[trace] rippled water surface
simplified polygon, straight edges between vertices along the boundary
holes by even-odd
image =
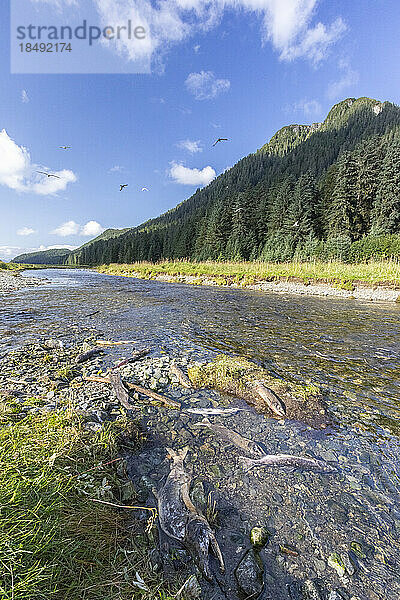
[[[52,283],[2,296],[0,317],[1,353],[32,338],[60,336],[68,341],[93,329],[112,339],[136,339],[155,349],[163,349],[177,356],[187,353],[193,358],[203,359],[217,352],[241,354],[264,365],[272,373],[290,381],[313,381],[322,386],[334,425],[322,434],[297,423],[281,423],[252,414],[246,428],[256,436],[261,436],[272,452],[304,453],[304,449],[315,456],[337,462],[342,475],[331,478],[295,472],[270,475],[257,473],[244,476],[241,492],[232,484],[234,469],[228,466],[222,473],[227,496],[250,519],[269,518],[273,526],[284,538],[301,546],[315,558],[310,564],[311,573],[337,586],[358,598],[400,598],[399,552],[400,516],[399,498],[400,484],[400,345],[399,326],[400,306],[340,299],[293,296],[145,281],[101,275],[86,271],[53,270],[29,272],[25,276],[48,278]],[[339,580],[332,569],[323,564],[331,552],[342,550],[353,541],[364,542],[370,553],[366,565],[350,579]],[[285,564],[281,567],[297,576],[301,575],[292,564]],[[249,496],[253,498],[251,510],[247,507]],[[255,494],[261,480],[263,488]]]

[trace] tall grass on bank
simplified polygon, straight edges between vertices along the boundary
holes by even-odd
[[[317,282],[323,282],[335,284],[342,284],[346,282],[362,282],[372,285],[376,285],[384,283],[396,286],[400,284],[400,262],[392,260],[373,261],[357,264],[350,264],[337,261],[322,262],[322,261],[274,263],[256,262],[195,262],[183,261],[163,261],[155,264],[146,262],[127,264],[114,264],[98,267],[100,272],[119,275],[131,275],[136,273],[144,277],[150,277],[160,274],[176,276],[211,277],[220,280],[220,284],[233,282],[245,285],[260,281],[299,280],[306,283]]]
[[[47,415],[31,415],[21,420],[16,420],[17,405],[1,400],[0,406],[0,596],[2,600],[124,600],[140,597],[144,600],[155,598],[168,600],[171,596],[161,591],[161,582],[157,581],[148,564],[146,543],[143,532],[131,522],[132,529],[127,528],[126,513],[132,519],[132,511],[118,511],[114,508],[89,500],[93,498],[115,501],[113,494],[126,480],[118,474],[117,466],[121,464],[104,465],[117,456],[117,436],[121,429],[116,425],[106,426],[97,434],[86,432],[79,419],[70,411]],[[134,583],[137,571],[143,577],[149,589],[141,592]]]
[[[14,263],[7,263],[3,261],[0,260],[0,271],[3,270],[16,271],[21,269],[22,267],[21,265]]]

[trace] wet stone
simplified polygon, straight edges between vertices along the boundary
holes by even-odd
[[[269,531],[265,528],[260,526],[256,526],[251,530],[250,535],[250,540],[252,544],[255,548],[262,548],[267,542],[270,535]]]
[[[332,590],[329,595],[328,600],[346,600],[344,596],[338,591],[336,590]]]
[[[254,552],[250,549],[239,564],[235,571],[235,577],[241,594],[247,597],[257,598],[261,594],[263,587],[263,570],[260,565]]]

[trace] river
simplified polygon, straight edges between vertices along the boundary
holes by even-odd
[[[280,422],[252,413],[246,426],[249,437],[260,437],[270,452],[305,453],[337,463],[341,474],[331,477],[293,471],[261,472],[240,476],[228,450],[223,448],[218,488],[224,489],[223,500],[241,518],[240,525],[227,515],[226,535],[232,540],[246,535],[249,524],[265,523],[279,540],[295,545],[304,559],[297,561],[281,554],[271,562],[271,590],[280,577],[318,577],[331,589],[342,589],[349,597],[396,600],[400,597],[399,539],[400,529],[400,376],[399,305],[327,298],[303,297],[212,287],[200,287],[108,276],[82,270],[47,270],[28,272],[24,276],[46,278],[50,283],[9,294],[1,298],[0,326],[1,338],[0,353],[39,337],[58,337],[68,343],[95,330],[112,339],[134,339],[158,352],[167,352],[173,356],[187,356],[192,360],[208,359],[219,352],[239,354],[259,363],[274,375],[293,382],[312,382],[321,385],[332,419],[332,426],[322,432],[295,422]],[[366,555],[355,574],[340,579],[326,561],[333,552],[345,552],[354,542],[361,543]],[[239,425],[238,417],[231,417],[230,425]],[[273,598],[287,598],[278,591]]]

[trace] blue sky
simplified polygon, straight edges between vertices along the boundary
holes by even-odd
[[[368,96],[397,103],[400,99],[399,73],[400,41],[398,33],[400,5],[396,0],[356,1],[304,0],[175,0],[141,1],[150,37],[144,51],[152,66],[150,74],[116,74],[115,70],[127,70],[127,53],[136,51],[126,45],[101,47],[101,52],[111,54],[103,63],[113,72],[106,74],[10,74],[10,49],[9,14],[1,3],[3,34],[0,39],[2,83],[0,90],[0,163],[0,257],[7,260],[22,251],[44,247],[79,246],[105,228],[134,226],[178,204],[242,157],[262,146],[281,126],[291,123],[309,123],[323,119],[331,106],[345,97]],[[71,15],[97,15],[100,23],[109,25],[126,16],[135,4],[134,0],[18,0],[18,11],[24,3],[50,22],[67,22]],[[231,141],[211,147],[217,137],[227,137]],[[57,174],[60,179],[43,177],[36,170]],[[61,145],[71,146],[71,150],[60,150]],[[120,183],[129,185],[120,193]]]

